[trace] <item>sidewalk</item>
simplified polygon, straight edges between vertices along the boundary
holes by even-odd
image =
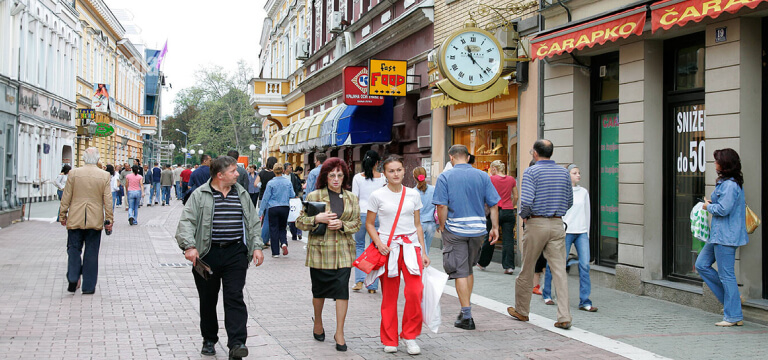
[[[66,290],[66,231],[56,223],[33,221],[16,224],[0,231],[0,267],[3,271],[3,291],[0,295],[0,354],[9,359],[213,359],[199,354],[200,347],[198,301],[190,268],[172,238],[181,210],[181,202],[173,201],[170,207],[141,208],[138,218],[139,226],[128,227],[126,211],[117,209],[114,234],[102,237],[99,280],[95,295],[70,294]],[[334,301],[327,301],[324,316],[327,339],[323,344],[312,339],[312,312],[309,274],[304,262],[304,243],[291,241],[289,257],[268,258],[263,266],[249,269],[245,295],[249,307],[248,342],[252,359],[376,359],[409,358],[402,346],[396,355],[383,354],[379,338],[379,308],[382,294],[352,293],[346,328],[346,341],[350,350],[345,353],[336,352],[332,341],[335,325]],[[419,340],[423,359],[472,359],[481,354],[485,357],[507,359],[616,359],[618,355],[561,335],[531,323],[517,322],[493,310],[475,306],[472,311],[479,328],[475,331],[464,331],[451,326],[460,305],[455,297],[445,295],[442,300],[443,324],[436,335],[425,329]],[[220,338],[215,359],[226,359],[226,336],[223,326],[223,310],[220,303]]]

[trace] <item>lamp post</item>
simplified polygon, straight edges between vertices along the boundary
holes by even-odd
[[[250,143],[249,148],[251,151],[251,162],[253,162],[253,151],[256,150],[257,146],[255,144],[251,144]]]
[[[168,147],[171,151],[171,158],[170,162],[173,163],[173,157],[174,151],[176,147],[175,144],[171,143]]]
[[[183,149],[182,149],[186,154],[188,135],[188,133],[181,130],[177,128],[177,129],[174,130],[181,133],[185,136],[185,145]],[[186,162],[186,155],[185,153],[184,160],[184,165],[186,168],[187,163]]]

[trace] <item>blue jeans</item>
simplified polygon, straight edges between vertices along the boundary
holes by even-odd
[[[735,322],[742,321],[743,317],[739,291],[734,269],[735,265],[735,254],[737,247],[717,244],[707,243],[702,249],[697,258],[695,266],[699,274],[710,289],[717,298],[724,306],[724,313],[723,320],[730,322]],[[718,265],[718,271],[711,267],[715,261]]]
[[[354,236],[356,244],[356,258],[360,256],[365,251],[366,245],[366,238],[367,232],[365,228],[366,220],[367,210],[365,214],[361,214],[361,220],[362,224],[360,229]],[[367,274],[360,270],[355,267],[355,282],[364,282]],[[378,278],[374,283],[370,285],[367,289],[372,290],[378,289]],[[375,226],[377,230],[379,226],[378,217],[375,221]],[[386,242],[386,238],[381,240]]]
[[[101,234],[101,230],[85,229],[68,229],[67,249],[68,257],[67,278],[70,283],[77,283],[82,273],[82,292],[88,292],[94,291],[96,286],[98,273],[98,260]],[[83,245],[86,251],[83,254]]]
[[[267,244],[270,243],[270,231],[268,213],[269,213],[268,209],[264,213],[264,217],[262,221],[262,225],[261,236],[263,244]],[[266,204],[261,204],[262,206],[266,206]]]
[[[61,201],[63,194],[63,190],[58,190],[57,188],[57,194],[59,201]],[[59,213],[57,210],[57,215],[56,222],[60,222]],[[114,210],[114,206],[113,204],[113,208]]]
[[[424,235],[424,241],[426,248],[425,250],[427,255],[429,255],[429,253],[434,235],[436,231],[436,224],[433,220],[429,222],[423,222],[421,223]]]
[[[113,207],[112,209],[114,213],[114,210],[118,200],[119,200],[119,191],[112,191]]]
[[[176,181],[175,183],[176,197],[177,200],[182,199],[181,190],[181,183],[180,181]]]
[[[152,185],[149,200],[150,198],[150,205],[152,202],[153,193],[155,196],[155,203],[159,203],[161,200],[161,189],[160,182],[152,182]]]
[[[163,201],[165,204],[169,204],[170,202],[171,190],[171,186],[162,186],[163,200]]]
[[[142,201],[141,190],[135,190],[133,191],[129,191],[128,194],[129,213],[129,218],[133,218],[138,221],[138,208]]]
[[[580,286],[579,297],[579,307],[591,306],[592,302],[589,298],[591,291],[590,268],[589,262],[590,258],[589,240],[588,233],[580,234],[566,234],[565,244],[566,256],[570,251],[571,245],[575,244],[578,257]],[[552,275],[548,264],[546,269],[544,286],[542,290],[542,299],[552,299],[551,288]]]

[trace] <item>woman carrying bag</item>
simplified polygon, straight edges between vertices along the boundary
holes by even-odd
[[[303,212],[296,220],[296,226],[308,233],[306,266],[310,268],[310,275],[312,284],[314,315],[313,337],[318,341],[325,341],[325,332],[323,326],[322,314],[325,298],[336,299],[336,332],[334,336],[337,351],[347,351],[347,346],[344,337],[344,328],[349,296],[349,281],[352,263],[355,259],[355,241],[353,236],[361,227],[359,206],[357,196],[343,189],[349,175],[347,164],[339,158],[330,158],[324,162],[316,182],[316,190],[307,195],[307,202],[324,202],[326,211],[312,217]],[[318,234],[319,224],[326,224],[324,233]]]
[[[286,231],[289,209],[290,199],[296,196],[290,181],[282,176],[284,169],[282,164],[275,164],[273,167],[274,178],[267,183],[259,210],[259,214],[263,220],[268,222],[272,254],[273,258],[279,257],[281,248],[283,256],[287,256],[289,252],[287,242]]]
[[[423,292],[422,271],[430,262],[426,250],[419,212],[422,207],[420,192],[405,187],[402,183],[405,173],[403,162],[399,157],[390,156],[383,163],[384,174],[387,179],[387,186],[374,191],[368,199],[368,213],[366,219],[366,228],[373,242],[381,254],[387,257],[385,265],[371,272],[366,279],[366,283],[379,276],[382,287],[381,323],[380,334],[385,353],[397,353],[398,337],[397,303],[399,294],[401,273],[405,283],[404,295],[406,299],[403,316],[401,337],[406,344],[408,354],[414,355],[420,353],[420,349],[415,339],[421,333],[423,316],[421,306]],[[380,223],[379,231],[376,230],[375,220],[378,216]]]
[[[361,223],[367,224],[368,202],[369,197],[373,191],[380,189],[386,185],[386,178],[377,170],[379,166],[380,157],[376,151],[368,149],[362,162],[363,172],[356,174],[352,180],[352,192],[359,200],[359,205],[361,213]],[[356,256],[360,257],[366,248],[366,238],[367,228],[362,228],[355,234],[356,248]],[[363,289],[363,284],[366,274],[357,268],[355,271],[355,282],[354,291],[359,291]],[[378,288],[378,280],[367,286],[368,293],[375,293]],[[379,225],[377,217],[374,219],[377,230]]]
[[[715,189],[711,196],[711,200],[706,200],[702,208],[712,214],[709,239],[700,252],[695,263],[695,267],[704,281],[724,307],[723,312],[723,321],[716,323],[716,326],[726,327],[743,325],[743,316],[740,295],[735,274],[735,253],[739,246],[746,245],[749,240],[746,228],[746,207],[740,159],[738,154],[734,149],[727,148],[714,151],[715,169],[718,175]],[[717,261],[717,271],[711,267]]]

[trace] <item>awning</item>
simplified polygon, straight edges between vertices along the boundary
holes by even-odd
[[[332,139],[335,139],[335,125],[343,112],[347,107],[347,105],[342,103],[333,107],[325,118],[320,121],[316,119],[310,128],[310,133],[308,143],[309,149],[320,149],[326,146],[330,146],[332,142]],[[326,124],[333,134],[325,134]],[[330,139],[326,145],[326,138]]]
[[[304,151],[322,147],[320,139],[321,139],[322,126],[326,121],[331,119],[335,115],[337,119],[339,113],[347,106],[343,104],[339,104],[327,109],[315,117],[310,125],[307,137],[307,141],[299,144],[299,148]]]
[[[703,0],[666,0],[651,5],[652,17],[652,32],[656,32],[659,29],[667,30],[676,25],[683,26],[690,21],[699,22],[707,17],[716,18],[724,12],[735,13],[745,6],[753,9],[762,3],[768,2],[768,0],[711,0],[707,1]]]
[[[316,115],[316,116],[304,119],[301,124],[299,130],[296,140],[296,145],[306,141],[308,137],[308,134],[310,126],[317,118],[324,118],[328,113],[324,111]]]
[[[646,6],[644,5],[626,11],[574,26],[549,34],[540,35],[531,40],[531,51],[533,59],[542,59],[571,52],[575,50],[581,50],[585,47],[592,47],[597,44],[603,45],[607,42],[629,37],[633,34],[641,36],[646,19]]]
[[[335,146],[366,144],[373,143],[385,143],[391,141],[391,134],[393,119],[393,108],[394,102],[393,97],[386,97],[383,106],[348,106],[341,115],[336,126]]]
[[[279,133],[280,138],[281,137],[279,144],[280,151],[284,153],[288,153],[289,151],[289,147],[288,149],[290,138],[290,134],[292,130],[298,122],[286,126],[283,130],[282,129]]]

